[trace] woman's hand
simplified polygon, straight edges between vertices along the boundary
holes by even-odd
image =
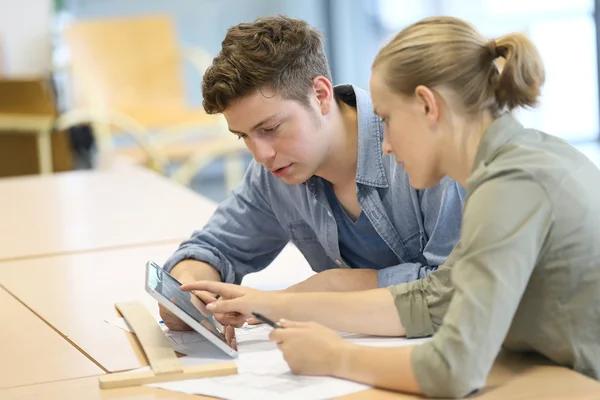
[[[281,320],[282,329],[273,329],[269,337],[271,341],[275,341],[282,352],[285,360],[294,374],[304,375],[337,376],[343,366],[351,344],[345,341],[334,331],[314,322],[296,322]]]
[[[266,292],[237,285],[211,281],[200,281],[182,285],[181,290],[195,293],[196,291],[213,293],[219,296],[218,300],[212,302],[206,305],[206,309],[211,312],[222,325],[231,325],[239,328],[245,323],[247,319],[252,317],[252,312],[257,312],[262,313],[269,317],[278,318],[278,315],[274,315],[276,298],[277,294],[270,292]]]

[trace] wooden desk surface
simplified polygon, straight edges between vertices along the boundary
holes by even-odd
[[[52,326],[75,343],[80,349],[108,371],[112,372],[138,368],[148,364],[140,350],[134,336],[104,322],[120,317],[113,304],[121,301],[138,300],[157,310],[156,302],[144,291],[145,264],[148,259],[162,265],[178,246],[179,242],[165,244],[92,252],[8,261],[0,264],[0,284]],[[275,282],[278,276],[297,277],[294,281],[283,280],[291,285],[311,274],[306,262],[296,248],[287,248],[269,268],[255,275],[253,282]]]
[[[89,399],[189,399],[188,395],[141,387],[122,390],[99,391],[97,377],[83,378],[104,373],[86,355],[109,372],[132,369],[147,365],[134,336],[107,324],[104,320],[119,317],[113,304],[120,301],[140,300],[153,308],[156,304],[143,290],[144,263],[150,258],[161,264],[191,231],[201,227],[214,208],[214,204],[149,172],[132,169],[127,174],[106,172],[63,174],[50,177],[0,180],[0,212],[11,234],[0,246],[0,284],[43,319],[38,317],[7,293],[0,290],[0,317],[12,323],[0,333],[3,345],[0,360],[0,399]],[[511,398],[600,399],[600,384],[564,368],[523,359],[516,362],[497,362],[488,381],[488,387],[474,398],[497,400]],[[289,250],[276,262],[278,270],[267,268],[268,279],[253,275],[252,283],[279,282],[294,263],[293,276],[297,278],[310,273],[295,250]],[[373,389],[347,397],[352,400],[373,399],[417,399]],[[8,210],[31,210],[26,217],[35,223],[24,223],[24,217]],[[76,347],[72,346],[43,321],[70,340]]]
[[[0,389],[11,387],[104,374],[103,370],[87,358],[49,326],[7,292],[0,287],[0,320],[2,324],[0,331]],[[0,393],[0,398],[4,398]]]
[[[148,365],[146,360],[138,345],[134,335],[117,328],[105,322],[120,317],[113,304],[120,301],[139,300],[156,310],[157,305],[144,289],[145,262],[150,259],[160,264],[177,248],[178,242],[168,244],[122,249],[29,259],[7,262],[0,268],[0,284],[62,334],[68,337],[78,347],[107,371],[113,372],[137,368]]]
[[[135,166],[127,166],[109,171],[81,171],[61,173],[50,175],[0,179],[0,219],[3,233],[0,245],[0,261],[7,260],[121,247],[186,239],[194,230],[202,227],[216,208],[216,204],[192,191],[150,171]]]
[[[209,399],[208,397],[198,396],[163,390],[146,387],[138,387],[121,389],[105,390],[100,390],[98,384],[98,378],[84,378],[37,385],[27,386],[10,389],[3,392],[0,389],[0,399],[5,400],[36,400],[40,399],[49,400],[158,400],[169,399],[178,400],[194,400]]]
[[[532,399],[597,400],[600,396],[600,383],[566,369],[548,364],[538,359],[514,355],[501,356],[492,371],[486,388],[469,398],[481,400],[528,400]],[[179,399],[183,400],[208,399],[208,397],[191,395],[145,387],[108,390],[99,390],[97,378],[82,378],[57,382],[13,388],[5,391],[0,390],[0,397],[4,400],[36,400],[41,398],[49,400],[146,400]],[[344,397],[344,400],[411,400],[422,399],[422,397],[401,394],[379,390],[368,390]]]
[[[143,290],[143,272],[145,261],[150,258],[160,263],[172,253],[177,243],[161,245],[13,261],[9,263],[13,268],[0,268],[0,283],[87,354],[107,371],[117,371],[135,368],[147,365],[134,335],[104,323],[104,319],[116,318],[117,314],[113,306],[115,302],[129,300],[141,300],[151,307],[156,307],[154,302]],[[600,399],[600,383],[564,368],[552,365],[540,359],[516,355],[500,357],[489,378],[487,388],[474,398],[495,400],[512,399]],[[188,399],[186,395],[147,388],[138,388],[122,390],[100,391],[97,384],[97,378],[73,380],[11,389],[0,393],[1,399],[32,399],[41,397],[51,399],[160,399],[165,398]],[[348,396],[347,400],[388,399],[418,399],[416,397],[376,390],[372,390]],[[15,355],[8,359],[23,359],[22,351],[15,349]],[[275,269],[291,267],[286,261],[285,265],[273,265]],[[60,353],[61,360],[69,352],[64,348]],[[24,376],[33,381],[32,373],[27,371]],[[32,357],[39,352],[37,348],[31,348]],[[62,365],[71,365],[66,360]],[[79,367],[73,369],[81,372]]]

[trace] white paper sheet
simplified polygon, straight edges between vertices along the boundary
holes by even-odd
[[[299,376],[292,374],[281,353],[273,342],[268,341],[268,336],[272,328],[266,325],[245,326],[235,331],[238,344],[239,356],[235,361],[238,366],[238,375],[154,384],[148,386],[191,394],[205,395],[234,400],[243,399],[263,399],[267,400],[285,398],[290,400],[311,399],[315,400],[335,398],[366,390],[369,386],[330,377],[313,377]],[[171,340],[176,351],[188,355],[179,359],[183,366],[206,364],[231,361],[231,359],[196,332],[174,332],[162,325],[163,330]],[[394,347],[416,345],[431,339],[415,339],[380,337],[349,333],[339,333],[345,340],[362,345],[381,347]],[[106,322],[125,330],[131,331],[125,320],[121,318]]]
[[[198,394],[234,400],[241,399],[280,399],[301,400],[312,399],[316,400],[342,396],[368,389],[368,386],[334,378],[324,377],[309,377],[293,375],[278,350],[267,351],[248,353],[241,353],[237,361],[239,374],[230,376],[154,384],[149,386],[192,394]]]

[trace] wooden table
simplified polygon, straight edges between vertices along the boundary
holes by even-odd
[[[56,329],[71,340],[82,351],[107,371],[112,372],[137,368],[148,365],[133,335],[108,324],[104,321],[120,317],[113,304],[121,301],[140,300],[156,311],[156,303],[144,290],[144,274],[146,261],[151,259],[162,265],[178,246],[179,242],[165,244],[17,260],[0,263],[0,284]],[[287,282],[291,285],[311,274],[306,261],[302,258],[294,261],[292,257],[302,257],[297,249],[288,247],[268,269],[253,275],[253,282]]]
[[[198,399],[187,395],[143,387],[106,391],[99,391],[97,375],[142,367],[148,365],[134,335],[107,324],[105,320],[119,317],[113,303],[138,299],[152,308],[157,305],[145,292],[143,284],[145,261],[151,259],[161,264],[194,229],[200,228],[213,212],[215,204],[150,172],[135,168],[124,171],[61,174],[49,177],[0,180],[0,212],[6,230],[0,250],[0,284],[6,291],[0,290],[0,314],[6,326],[2,332],[2,350],[0,360],[0,396],[1,400],[16,399]],[[501,357],[495,365],[484,390],[475,398],[488,399],[600,399],[600,383],[568,370],[535,358],[511,355]],[[312,273],[296,249],[288,247],[271,267],[244,280],[252,286],[292,284]],[[377,390],[370,390],[346,397],[353,400],[374,399],[414,399],[418,398]]]
[[[152,258],[160,264],[176,248],[177,243],[12,261],[0,268],[0,284],[6,288],[105,370],[110,372],[136,368],[147,365],[134,335],[107,324],[104,320],[118,317],[114,307],[115,302],[129,300],[140,300],[150,307],[156,306],[153,300],[143,291],[143,272],[145,261]],[[564,368],[553,365],[542,359],[509,354],[500,358],[494,367],[488,381],[487,388],[475,398],[498,400],[507,399],[551,398],[556,399],[600,399],[600,383]],[[96,378],[90,379],[80,379],[12,389],[0,394],[1,399],[32,399],[41,397],[51,399],[160,399],[165,398],[188,399],[186,395],[145,388],[108,391],[99,391]],[[257,274],[257,282],[261,280],[259,274],[271,274],[273,282],[277,275],[290,271],[300,276],[306,265],[299,261],[297,265],[291,263],[294,253],[286,251],[280,259],[283,263],[278,263]],[[417,399],[418,397],[402,395],[376,390],[372,390],[348,396],[348,400],[387,399]],[[23,357],[19,352],[13,358]]]
[[[596,400],[600,397],[600,383],[560,367],[550,365],[538,359],[513,355],[501,356],[493,369],[486,388],[469,399],[483,400],[529,400],[533,399]],[[51,383],[14,388],[4,391],[0,390],[0,399],[5,400],[35,400],[39,399],[52,400],[159,400],[164,399],[191,400],[208,399],[204,396],[197,396],[145,387],[138,387],[100,391],[97,378],[83,378]],[[422,397],[401,394],[379,390],[368,390],[344,397],[345,400],[410,400],[422,399]]]
[[[87,358],[49,326],[17,300],[0,287],[0,320],[2,324],[0,331],[0,389],[11,387],[104,374],[103,370]],[[4,398],[0,393],[0,398]]]
[[[5,263],[0,266],[0,284],[30,308],[44,320],[65,336],[86,355],[97,362],[104,370],[112,372],[132,369],[148,365],[145,357],[138,346],[134,335],[117,328],[105,322],[119,317],[114,305],[117,301],[140,300],[156,310],[156,302],[144,291],[144,279],[145,263],[149,258],[161,264],[177,247],[178,243],[174,242],[169,244],[66,255],[22,260]]]
[[[208,397],[189,395],[181,393],[145,387],[138,387],[122,389],[107,390],[103,391],[99,389],[97,378],[82,378],[39,385],[25,386],[4,391],[0,390],[0,399],[5,400],[106,400],[161,400],[165,399],[174,400],[195,400],[208,399]]]
[[[212,214],[216,207],[215,203],[159,175],[138,167],[128,166],[109,171],[81,171],[20,178],[0,179],[0,216],[2,235],[0,243],[0,261],[156,243],[187,239],[194,230],[202,227]]]

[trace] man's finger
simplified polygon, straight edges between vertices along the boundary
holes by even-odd
[[[234,327],[239,328],[243,326],[246,318],[242,315],[238,313],[227,313],[223,314],[215,314],[215,319],[221,324],[225,326],[230,326]]]
[[[229,345],[231,347],[235,350],[237,350],[237,344],[235,334],[235,330],[233,326],[226,326],[225,329],[225,335],[226,341]]]
[[[191,283],[184,284],[179,288],[184,291],[196,290],[207,291],[213,293],[222,297],[230,298],[234,298],[242,296],[247,292],[238,285],[224,283],[220,282],[210,281],[198,281]]]
[[[211,293],[204,291],[191,290],[193,291],[190,291],[204,303],[207,304],[217,301],[217,298]]]
[[[247,325],[256,325],[263,324],[263,322],[253,317],[249,318],[245,321],[249,324]]]

